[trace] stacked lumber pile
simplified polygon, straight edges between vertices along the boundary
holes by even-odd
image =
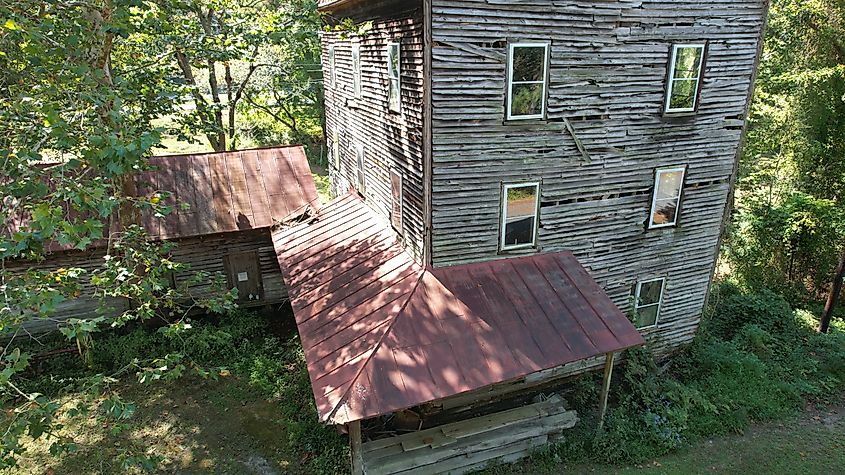
[[[566,411],[562,398],[556,395],[546,401],[475,418],[389,438],[364,443],[362,447],[363,471],[368,475],[449,473],[458,474],[481,469],[490,464],[508,463],[521,459],[543,445],[560,438],[562,431],[574,426],[578,420],[576,411]]]

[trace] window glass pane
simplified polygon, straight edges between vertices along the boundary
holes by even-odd
[[[390,45],[389,50],[389,73],[392,78],[399,78],[399,44],[395,45]]]
[[[543,84],[514,84],[512,87],[511,110],[511,116],[517,116],[538,115],[542,114],[543,96]]]
[[[674,78],[698,78],[700,63],[703,50],[698,47],[680,47],[676,51]]]
[[[534,240],[534,231],[536,226],[537,198],[537,187],[532,185],[530,186],[507,188],[507,194],[506,215],[504,245],[509,246],[525,244],[533,244]]]
[[[654,281],[641,283],[638,306],[641,307],[659,303],[662,291],[663,281],[661,280]]]
[[[391,171],[391,194],[392,198],[391,221],[394,228],[400,233],[402,233],[402,177],[395,171]]]
[[[545,81],[545,47],[513,47],[512,82],[527,81]]]
[[[651,306],[643,307],[639,308],[637,312],[639,320],[638,321],[638,327],[645,327],[654,326],[656,323],[658,314],[659,306],[657,305],[653,305]]]
[[[674,80],[672,83],[672,88],[669,106],[669,108],[673,110],[678,109],[693,109],[695,105],[698,80]]]
[[[658,200],[675,198],[679,196],[682,184],[683,176],[683,171],[673,171],[671,172],[658,172],[657,198]]]
[[[391,110],[398,111],[400,104],[399,83],[398,79],[391,79],[390,81],[388,94],[389,104]]]
[[[652,218],[652,224],[657,225],[672,224],[676,222],[678,203],[676,199],[672,199],[670,200],[657,200],[655,204],[655,209]]]

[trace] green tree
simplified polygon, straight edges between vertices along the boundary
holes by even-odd
[[[160,206],[162,192],[145,198],[135,196],[133,174],[149,168],[148,160],[162,133],[151,125],[154,119],[173,112],[174,97],[168,85],[168,68],[147,54],[142,36],[157,27],[166,13],[150,1],[138,0],[21,0],[0,3],[0,234],[0,330],[8,340],[0,349],[0,385],[5,393],[16,394],[18,406],[11,423],[0,439],[0,467],[14,465],[22,434],[51,440],[51,454],[73,449],[73,441],[57,435],[59,414],[82,417],[94,406],[110,417],[122,418],[132,411],[130,406],[108,391],[111,376],[97,375],[84,386],[99,397],[88,400],[90,406],[69,408],[40,394],[21,391],[15,381],[27,368],[32,355],[20,350],[18,336],[25,334],[27,321],[53,318],[58,303],[77,297],[84,283],[104,304],[97,314],[69,321],[62,331],[85,355],[94,333],[104,327],[121,325],[177,309],[182,297],[165,287],[166,274],[181,267],[168,259],[168,245],[149,242],[137,219],[143,208],[164,216],[170,209]],[[106,262],[91,273],[77,268],[44,270],[33,265],[22,271],[10,271],[10,261],[39,263],[58,247],[82,250],[105,245]],[[138,361],[118,373],[135,370],[140,376],[171,367],[173,376],[188,364],[178,355],[166,356],[167,365],[157,364],[155,354],[146,361]],[[112,296],[142,303],[120,314],[110,313],[104,303]],[[231,305],[231,295],[198,303],[220,310]],[[186,327],[178,317],[172,324],[174,331]]]
[[[728,255],[738,272],[749,284],[788,287],[793,297],[818,299],[830,285],[829,278],[839,260],[844,234],[841,218],[845,205],[843,198],[845,191],[845,3],[841,0],[774,0],[771,5],[769,23],[750,122],[747,144],[742,158],[737,211],[733,232],[727,243]]]

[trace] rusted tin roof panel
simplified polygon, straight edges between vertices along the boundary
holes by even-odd
[[[160,191],[173,193],[162,204],[173,206],[173,211],[164,218],[155,217],[151,210],[141,212],[141,222],[152,240],[174,239],[269,227],[293,219],[319,207],[319,198],[303,147],[298,145],[229,152],[151,157],[150,162],[156,169],[136,175],[134,185],[134,196],[149,198]],[[10,221],[12,233],[25,228],[30,220],[30,212],[21,206]],[[49,251],[65,251],[72,248],[50,241],[46,246]],[[12,208],[12,197],[0,198],[0,204]],[[94,247],[106,245],[106,239],[93,243]],[[118,231],[119,224],[114,219],[112,232]],[[78,213],[71,211],[70,218],[79,218]]]
[[[643,344],[640,334],[569,252],[530,256],[452,267],[424,270],[401,248],[386,224],[355,196],[343,196],[321,209],[311,221],[274,233],[274,243],[291,298],[321,421],[343,423],[369,418],[496,384],[590,357]]]
[[[153,239],[174,239],[218,233],[265,228],[302,214],[310,207],[316,208],[319,204],[315,185],[302,145],[216,153],[152,157],[151,162],[157,169],[139,175],[136,180],[139,196],[147,196],[158,191],[169,191],[173,193],[166,203],[175,207],[173,212],[162,220],[147,212],[142,214],[142,224]]]

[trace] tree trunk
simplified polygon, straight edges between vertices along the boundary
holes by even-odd
[[[841,292],[843,284],[843,278],[845,278],[845,249],[843,249],[843,253],[841,257],[840,262],[835,275],[833,283],[818,330],[821,333],[828,333],[830,326],[833,312],[837,301]]]

